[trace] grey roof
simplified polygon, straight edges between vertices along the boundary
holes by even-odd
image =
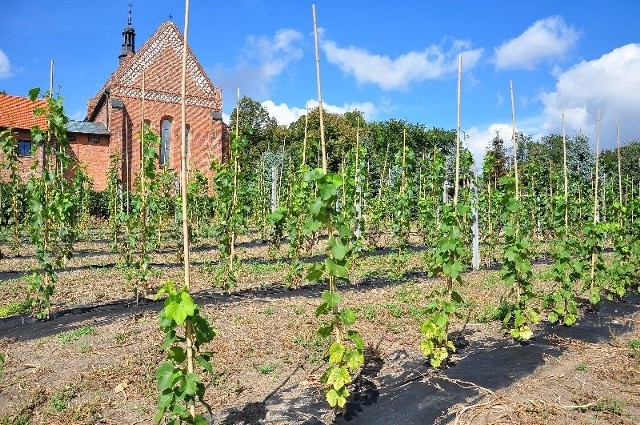
[[[67,123],[66,128],[68,132],[87,134],[106,135],[110,135],[110,131],[101,123],[92,122],[84,121],[73,121],[71,120]]]

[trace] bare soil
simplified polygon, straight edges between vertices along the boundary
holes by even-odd
[[[61,273],[54,300],[55,315],[49,322],[33,322],[27,315],[0,319],[0,352],[6,355],[4,377],[0,382],[0,424],[152,424],[156,403],[155,368],[166,356],[158,348],[163,337],[157,323],[161,303],[144,300],[136,307],[130,287],[116,266],[117,255],[109,252],[107,241],[79,243],[78,253]],[[321,320],[314,315],[323,285],[307,285],[292,291],[282,285],[286,273],[285,248],[270,257],[267,246],[246,238],[238,249],[242,264],[237,285],[229,296],[213,286],[212,267],[217,254],[207,241],[195,247],[191,280],[196,301],[203,305],[203,312],[219,333],[207,349],[214,352],[215,373],[207,379],[207,401],[213,407],[215,420],[227,423],[298,423],[275,418],[266,408],[274,398],[305,396],[322,400],[319,383],[327,342],[315,334]],[[632,348],[640,339],[637,314],[624,319],[633,322],[634,329],[600,344],[558,340],[564,351],[561,356],[551,358],[531,375],[497,391],[486,390],[484,398],[450,407],[449,413],[455,414],[455,424],[499,423],[640,424],[640,347]],[[358,312],[357,328],[367,343],[367,362],[377,376],[393,375],[397,370],[399,353],[420,363],[420,327],[430,291],[444,284],[438,278],[427,278],[420,250],[410,253],[404,273],[393,269],[390,255],[383,250],[363,257],[351,272],[352,284],[343,287],[344,302]],[[454,321],[452,329],[464,337],[464,343],[477,348],[492,341],[508,340],[495,318],[500,299],[506,292],[496,270],[465,273],[461,294],[469,304],[465,316]],[[36,264],[29,247],[21,247],[13,256],[0,260],[0,307],[22,302],[27,289],[23,274]],[[180,282],[183,274],[173,246],[153,256],[156,273],[151,282],[152,290],[168,279]],[[316,413],[327,422],[333,416],[326,408]],[[550,284],[542,279],[536,285],[541,291]],[[538,265],[535,270],[544,277],[545,265]]]

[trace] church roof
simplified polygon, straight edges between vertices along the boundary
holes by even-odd
[[[104,124],[98,122],[78,121],[69,121],[66,126],[67,131],[69,132],[85,134],[110,135],[110,131],[106,127]]]
[[[44,99],[38,99],[34,101],[27,97],[10,95],[0,94],[0,128],[6,128],[30,130],[33,126],[37,126],[43,129],[47,127],[47,121],[45,115],[34,116],[34,109],[39,108],[46,108],[48,102]],[[77,121],[69,121],[66,126],[67,132],[86,134],[109,135],[110,133],[104,125],[100,123]]]
[[[47,126],[46,118],[44,115],[34,116],[34,108],[46,108],[46,100],[40,99],[33,101],[26,97],[0,94],[0,127],[18,129],[30,129],[36,125],[42,128]]]

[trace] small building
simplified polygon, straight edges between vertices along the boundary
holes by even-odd
[[[12,130],[18,142],[18,155],[21,162],[21,174],[23,181],[27,181],[33,162],[31,154],[32,145],[30,129],[36,125],[43,129],[47,127],[46,117],[42,115],[34,116],[34,109],[46,108],[46,100],[40,99],[33,101],[25,97],[0,94],[0,130],[8,129]],[[101,158],[100,151],[109,151],[110,139],[110,131],[100,122],[86,122],[70,121],[67,125],[67,137],[72,149],[71,155],[80,163],[86,165],[88,170],[96,170],[103,166],[99,162]],[[100,181],[99,190],[106,188],[106,176],[101,176],[91,173],[91,177]],[[4,177],[4,169],[0,172]]]
[[[139,136],[144,123],[160,135],[159,166],[179,171],[181,166],[181,92],[183,37],[174,23],[168,21],[163,23],[137,52],[135,48],[135,33],[130,20],[122,32],[123,40],[118,66],[89,102],[85,121],[70,121],[67,126],[72,155],[87,166],[87,172],[94,181],[94,190],[105,190],[107,183],[106,178],[111,155],[116,152],[120,154],[120,177],[124,187],[131,187],[140,168],[141,148]],[[187,46],[186,103],[187,153],[189,171],[199,170],[211,178],[210,164],[214,159],[219,161],[226,157],[228,149],[228,130],[222,119],[222,92],[212,84],[191,49]],[[47,125],[44,117],[33,117],[33,109],[46,105],[44,100],[31,101],[25,97],[0,95],[0,128],[12,128],[17,135],[23,172],[27,173],[31,166],[29,129],[36,124],[43,128]]]

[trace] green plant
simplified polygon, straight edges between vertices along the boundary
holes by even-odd
[[[285,278],[286,285],[291,288],[297,288],[304,276],[304,268],[303,264],[300,260],[302,247],[308,235],[304,232],[304,224],[308,215],[307,208],[310,201],[310,192],[309,183],[304,177],[309,170],[308,166],[302,164],[294,177],[295,181],[291,184],[291,193],[288,200],[287,213],[285,217],[289,244],[288,248],[289,264],[289,269]]]
[[[239,191],[243,188],[238,184],[239,172],[238,154],[241,148],[246,145],[247,141],[245,137],[241,137],[237,130],[230,135],[230,156],[229,161],[212,163],[211,168],[214,173],[213,182],[215,209],[217,213],[214,218],[213,231],[217,244],[220,260],[215,277],[216,284],[227,292],[236,284],[237,278],[238,261],[235,250],[236,238],[245,225],[245,217],[249,212],[245,203],[239,201],[244,199],[244,194]]]
[[[157,245],[156,232],[158,225],[159,186],[157,163],[158,159],[158,148],[160,139],[146,124],[138,135],[142,150],[142,166],[136,177],[135,191],[130,194],[131,210],[127,213],[121,210],[117,215],[119,219],[114,225],[115,232],[124,233],[122,239],[116,238],[119,260],[118,264],[132,288],[138,304],[140,295],[146,295],[149,290],[148,280],[151,275],[151,253]],[[116,197],[114,208],[116,212],[118,210]],[[124,232],[119,231],[121,224],[124,228]]]
[[[573,284],[582,278],[587,266],[586,259],[586,253],[579,242],[567,234],[565,230],[563,239],[552,252],[554,263],[550,271],[550,276],[557,285],[546,297],[546,306],[551,309],[547,316],[548,320],[552,323],[562,322],[565,326],[571,326],[576,322],[578,314],[578,307]],[[556,232],[561,234],[567,206],[564,197],[555,197],[555,220]]]
[[[262,374],[270,374],[276,370],[278,366],[276,363],[268,363],[263,365],[257,366],[257,370]]]
[[[395,160],[395,167],[394,171],[399,174],[393,181],[393,206],[391,218],[391,227],[394,237],[394,243],[399,258],[393,264],[393,269],[398,273],[405,270],[406,264],[403,254],[405,253],[408,243],[412,211],[412,205],[415,195],[414,190],[415,156],[413,150],[406,145],[406,129],[403,133],[403,140],[402,151],[397,154]]]
[[[621,415],[624,404],[621,400],[613,399],[605,399],[605,400],[598,402],[591,406],[590,405],[590,410],[598,412],[605,412],[618,415]]]
[[[427,305],[426,310],[429,315],[423,322],[421,329],[423,336],[421,343],[421,349],[423,353],[430,361],[433,367],[439,367],[448,357],[448,352],[455,352],[455,347],[448,337],[448,330],[452,314],[456,314],[463,304],[462,298],[454,288],[454,283],[461,284],[464,267],[462,261],[469,249],[464,243],[461,231],[462,223],[466,215],[470,214],[470,207],[462,203],[457,204],[453,203],[443,205],[439,231],[440,235],[434,251],[427,257],[430,273],[444,276],[446,283],[446,288],[439,290],[434,290],[429,297],[432,301]]]
[[[210,414],[212,409],[204,400],[205,386],[200,376],[193,371],[196,364],[200,370],[210,374],[214,371],[211,363],[212,353],[201,351],[203,345],[213,340],[217,333],[200,313],[200,308],[189,294],[186,288],[176,289],[173,282],[166,282],[158,293],[156,297],[167,295],[160,313],[160,326],[165,334],[164,340],[160,348],[167,351],[167,361],[160,364],[156,372],[156,377],[160,395],[158,403],[158,411],[154,419],[156,423],[160,423],[164,418],[168,423],[177,425],[181,423],[196,424],[205,424],[209,422],[201,414],[194,415],[196,400],[200,402]],[[184,326],[184,333],[178,333],[178,327]]]
[[[54,412],[62,412],[66,410],[69,406],[70,401],[75,395],[77,391],[71,387],[66,387],[58,391],[53,394],[50,400],[49,405],[50,410]]]
[[[0,163],[2,169],[8,172],[8,178],[6,182],[0,183],[3,198],[9,198],[8,208],[5,212],[0,209],[0,216],[6,213],[7,217],[6,224],[10,228],[9,232],[11,236],[11,247],[15,249],[19,246],[23,224],[21,218],[24,201],[24,186],[20,173],[20,161],[18,155],[18,142],[13,132],[9,129],[0,131],[0,151],[4,154]]]
[[[31,304],[27,301],[18,301],[0,307],[0,318],[2,318],[30,311]]]
[[[71,170],[72,159],[69,153],[69,144],[66,134],[66,124],[68,120],[64,113],[62,99],[51,94],[46,99],[46,107],[36,108],[33,114],[46,116],[47,128],[43,130],[36,126],[31,129],[32,149],[32,173],[27,184],[27,193],[29,208],[29,231],[32,242],[35,246],[38,263],[38,269],[26,277],[30,287],[29,300],[36,318],[46,320],[49,316],[51,303],[50,299],[53,294],[57,277],[55,269],[61,267],[71,254],[74,242],[78,234],[76,218],[78,206],[69,180],[64,175]],[[41,91],[36,88],[29,91],[29,97],[34,102]],[[41,150],[41,155],[35,154]]]
[[[596,305],[601,301],[602,293],[602,289],[600,285],[598,277],[605,272],[606,268],[603,256],[604,241],[608,226],[606,223],[589,223],[584,228],[584,232],[585,236],[583,244],[591,259],[591,271],[590,278],[586,280],[584,289],[588,292],[588,299],[592,306]]]
[[[635,339],[631,339],[628,343],[629,348],[630,348],[635,351],[640,351],[640,339],[636,338]]]
[[[580,372],[586,371],[587,367],[587,365],[583,363],[580,363],[576,365],[575,368],[577,371],[582,371]]]
[[[341,215],[334,209],[342,179],[339,174],[325,172],[317,168],[306,173],[305,180],[316,187],[316,194],[309,206],[309,216],[305,224],[305,233],[312,233],[324,228],[328,235],[326,256],[323,262],[313,263],[307,270],[307,280],[316,281],[327,275],[328,289],[322,295],[322,302],[316,310],[316,316],[329,315],[329,320],[321,325],[317,333],[323,337],[333,336],[333,341],[329,348],[328,366],[321,377],[325,390],[325,397],[330,406],[343,408],[350,393],[347,386],[353,379],[351,374],[357,373],[364,363],[364,343],[358,331],[346,329],[355,323],[356,316],[352,309],[341,309],[342,296],[337,289],[337,280],[348,278],[347,264],[350,250],[348,241],[352,240],[350,227],[341,220]]]
[[[518,198],[514,177],[509,175],[500,179],[502,200],[505,241],[502,274],[503,280],[510,290],[510,295],[515,295],[515,301],[507,303],[508,309],[503,322],[504,327],[508,328],[512,337],[518,340],[528,340],[534,335],[531,326],[540,320],[537,311],[530,305],[529,301],[536,296],[533,289],[533,272],[530,259],[529,242],[521,236],[519,229],[519,213],[522,208],[522,203]]]
[[[424,180],[422,183],[422,190],[419,191],[419,197],[417,206],[418,210],[417,218],[419,225],[419,230],[425,245],[431,245],[438,236],[439,222],[439,211],[441,191],[444,183],[445,167],[445,157],[435,146],[432,155],[424,173]]]
[[[273,315],[274,311],[273,307],[269,306],[263,310],[263,314],[268,315]]]
[[[68,344],[75,341],[79,340],[82,336],[87,335],[94,335],[96,332],[94,327],[88,326],[84,326],[73,331],[69,331],[58,334],[58,340],[63,344]]]

